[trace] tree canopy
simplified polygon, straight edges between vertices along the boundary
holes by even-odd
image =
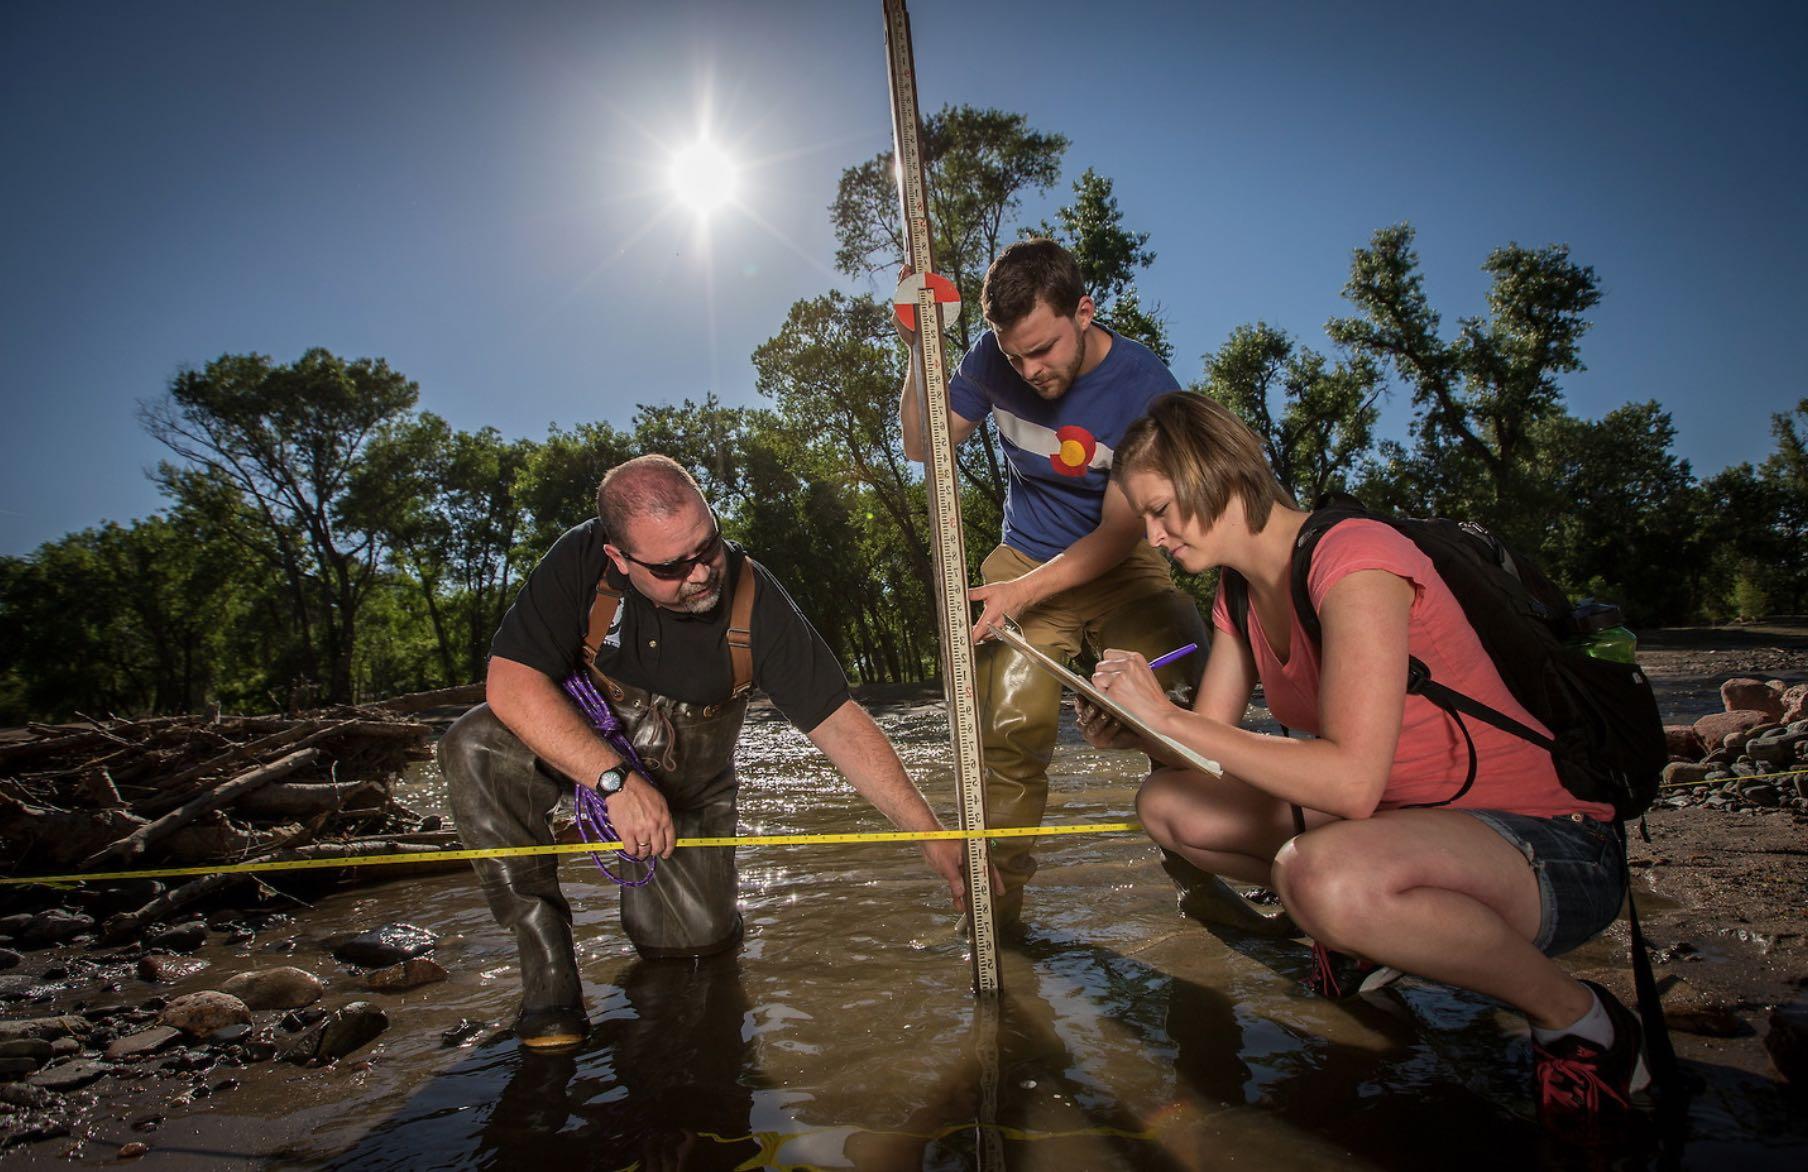
[[[762,407],[729,407],[713,395],[640,406],[625,427],[595,420],[512,440],[485,426],[468,433],[419,408],[420,388],[380,358],[347,359],[317,348],[286,364],[261,354],[228,354],[178,375],[139,417],[172,456],[155,471],[168,509],[130,524],[102,523],[0,562],[0,713],[8,719],[190,710],[212,704],[261,709],[466,683],[482,675],[490,637],[523,577],[559,534],[592,515],[596,483],[610,467],[641,452],[662,451],[693,470],[728,534],[770,565],[857,679],[918,680],[937,668],[922,470],[904,458],[895,414],[906,361],[886,301],[831,289],[793,304],[751,356]],[[1279,480],[1302,504],[1339,489],[1396,513],[1481,519],[1536,556],[1565,589],[1618,600],[1636,624],[1800,610],[1808,593],[1808,398],[1772,417],[1773,453],[1700,480],[1675,451],[1675,422],[1657,402],[1628,402],[1591,421],[1569,413],[1562,377],[1580,369],[1589,313],[1602,299],[1598,278],[1563,245],[1505,245],[1486,256],[1487,302],[1448,333],[1426,293],[1411,226],[1384,226],[1353,252],[1344,295],[1352,311],[1328,322],[1322,352],[1266,321],[1239,325],[1203,360],[1193,390],[1219,398],[1259,434]],[[1055,187],[1069,143],[1014,114],[961,106],[942,109],[925,124],[938,265],[960,286],[966,309],[949,333],[956,354],[976,340],[979,281],[1000,248],[1020,233],[1023,204]],[[1072,184],[1070,199],[1034,228],[1072,248],[1106,322],[1168,354],[1161,310],[1141,303],[1135,280],[1157,260],[1149,235],[1126,226],[1109,178],[1087,168]],[[840,269],[852,276],[888,272],[902,259],[889,152],[847,168],[830,209]],[[985,549],[998,534],[1006,471],[988,426],[959,452],[969,549]],[[1395,385],[1407,389],[1413,414],[1405,440],[1379,437],[1381,400]]]

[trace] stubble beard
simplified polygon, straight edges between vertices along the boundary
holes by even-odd
[[[1087,342],[1087,330],[1083,329],[1078,332],[1075,361],[1057,378],[1045,386],[1033,384],[1040,397],[1050,401],[1060,398],[1074,385],[1085,362]]]
[[[700,583],[685,582],[673,607],[685,613],[702,614],[711,611],[719,604],[722,591],[722,573],[712,566],[708,579]]]

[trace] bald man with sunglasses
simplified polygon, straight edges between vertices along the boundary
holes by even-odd
[[[529,576],[493,640],[484,703],[465,715],[443,737],[438,751],[464,846],[481,848],[551,843],[551,810],[574,784],[596,789],[630,856],[657,860],[649,883],[622,887],[622,926],[643,957],[695,958],[734,948],[742,935],[733,847],[673,849],[679,837],[732,837],[736,831],[734,749],[752,687],[764,691],[864,797],[901,830],[941,828],[881,730],[849,694],[846,676],[823,641],[775,578],[723,535],[695,480],[675,462],[654,454],[619,464],[598,485],[598,516],[564,534]],[[475,864],[495,918],[517,938],[524,990],[515,1032],[522,1044],[537,1049],[568,1047],[582,1040],[587,1024],[573,947],[570,909],[559,888],[556,856],[478,860]],[[597,733],[561,686],[574,672],[587,675],[625,726],[645,774]],[[958,909],[964,898],[963,850],[956,841],[921,843],[928,864],[947,882]]]

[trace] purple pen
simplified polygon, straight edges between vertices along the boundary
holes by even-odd
[[[1182,658],[1192,653],[1198,649],[1198,643],[1190,643],[1162,655],[1149,662],[1148,666],[1152,669],[1157,669]]]

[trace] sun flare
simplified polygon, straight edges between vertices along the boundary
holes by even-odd
[[[669,173],[670,186],[677,198],[700,216],[706,216],[732,199],[736,193],[738,169],[733,159],[720,147],[708,139],[701,139],[678,151],[672,158]]]

